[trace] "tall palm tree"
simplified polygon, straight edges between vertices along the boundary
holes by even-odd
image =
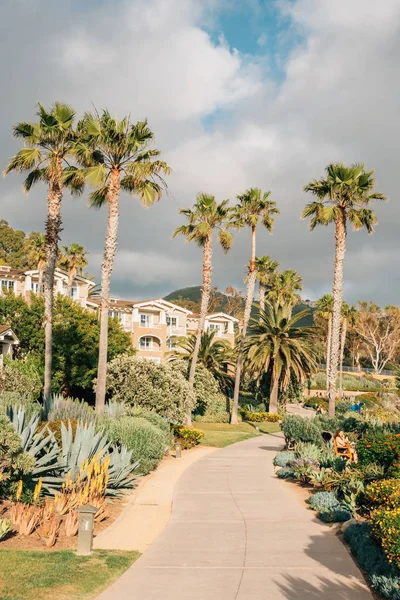
[[[72,289],[73,281],[78,272],[82,273],[82,269],[87,266],[88,262],[87,258],[88,252],[84,248],[84,247],[76,243],[71,243],[71,246],[63,246],[63,252],[59,260],[60,267],[66,268],[68,275],[66,294],[69,298]]]
[[[321,321],[328,323],[327,324],[326,357],[326,390],[328,393],[329,379],[330,355],[331,351],[332,329],[333,303],[333,298],[332,294],[325,294],[317,301],[316,306],[317,307],[314,316],[316,322]]]
[[[107,110],[103,110],[101,114],[86,113],[83,119],[77,126],[81,136],[74,148],[74,154],[81,167],[80,169],[71,168],[66,179],[78,182],[86,181],[96,189],[89,196],[90,206],[97,208],[107,205],[108,209],[107,229],[101,270],[100,335],[97,382],[96,387],[96,411],[103,412],[105,403],[108,335],[108,320],[110,289],[110,281],[117,249],[119,217],[119,202],[121,190],[137,196],[144,207],[149,207],[161,198],[162,191],[166,184],[161,174],[170,174],[170,169],[166,163],[157,159],[160,154],[160,150],[148,148],[154,137],[146,121],[133,124],[128,117],[119,121],[111,116]]]
[[[357,311],[356,307],[350,305],[346,303],[342,303],[342,324],[341,331],[340,350],[339,373],[339,396],[343,398],[343,365],[344,355],[348,326],[354,323]]]
[[[47,183],[46,258],[46,267],[44,273],[45,319],[45,352],[44,397],[50,396],[51,392],[52,360],[52,330],[54,291],[54,276],[58,255],[58,244],[61,228],[61,204],[65,182],[64,178],[65,170],[68,166],[67,160],[77,137],[73,127],[75,114],[74,109],[65,104],[57,102],[48,110],[38,103],[38,122],[33,123],[25,122],[18,123],[13,129],[14,137],[24,139],[25,145],[10,161],[4,172],[5,176],[13,170],[22,172],[30,171],[24,182],[24,189],[27,194],[34,184],[40,181]],[[81,181],[72,179],[67,183],[72,193],[80,193],[82,189]]]
[[[229,343],[225,340],[215,340],[216,330],[207,330],[202,333],[200,346],[198,354],[197,363],[201,364],[207,368],[218,382],[221,389],[225,393],[231,390],[233,386],[233,381],[232,377],[229,373],[230,368],[232,367],[233,351]],[[182,337],[177,339],[175,344],[176,348],[167,353],[167,357],[171,360],[185,360],[192,361],[196,346],[197,334],[191,334],[187,337]]]
[[[296,292],[302,290],[302,277],[294,270],[286,270],[279,273],[276,273],[272,275],[267,291],[267,298],[269,302],[273,304],[276,303],[282,306],[287,305],[292,310],[294,306],[301,301],[301,296]]]
[[[235,377],[234,395],[232,407],[231,424],[238,424],[238,406],[242,367],[243,367],[243,352],[247,329],[250,318],[251,311],[257,274],[256,259],[256,234],[257,226],[260,220],[267,231],[272,232],[274,221],[274,215],[280,214],[275,201],[269,199],[271,192],[263,192],[257,188],[250,188],[243,194],[237,196],[238,202],[234,209],[232,220],[232,226],[237,229],[247,226],[251,228],[251,257],[248,269],[246,296],[245,306],[242,329],[238,347],[238,352]]]
[[[271,278],[276,272],[279,266],[278,262],[271,259],[271,257],[267,255],[263,255],[265,256],[257,257],[256,262],[257,275],[259,282],[259,298],[260,310],[265,311],[265,300],[266,286],[268,285]]]
[[[295,324],[310,313],[306,309],[291,317],[289,306],[268,303],[265,311],[260,313],[260,321],[253,319],[245,346],[246,362],[250,371],[260,379],[264,373],[269,371],[271,375],[269,413],[276,413],[278,409],[278,393],[287,389],[292,374],[298,381],[303,382],[317,370],[317,356],[314,327],[299,327]]]
[[[43,282],[43,277],[44,271],[46,264],[46,236],[41,233],[36,233],[30,241],[30,248],[28,256],[29,261],[31,261],[35,265],[38,270],[38,284],[37,295],[40,296],[42,295]]]
[[[202,193],[198,193],[193,209],[183,209],[179,212],[186,217],[188,223],[177,228],[172,236],[184,235],[188,242],[193,241],[203,249],[202,280],[201,306],[195,345],[191,361],[189,376],[189,383],[193,388],[196,367],[203,333],[205,328],[205,322],[209,306],[211,291],[212,253],[214,229],[218,231],[219,242],[226,253],[232,244],[232,235],[227,229],[227,223],[230,215],[230,211],[227,200],[217,204],[214,196]],[[187,425],[191,425],[191,413],[186,416]]]
[[[369,234],[373,232],[374,226],[377,221],[376,216],[369,206],[374,200],[386,200],[385,196],[374,191],[375,183],[373,176],[373,171],[365,172],[363,164],[355,164],[348,167],[342,164],[329,164],[326,168],[326,177],[319,180],[313,180],[304,187],[305,192],[310,192],[316,196],[317,200],[307,204],[302,214],[303,218],[310,218],[310,229],[313,230],[318,225],[335,224],[335,255],[333,289],[332,293],[333,298],[332,338],[329,375],[329,416],[333,417],[335,413],[336,381],[338,372],[340,341],[341,311],[343,288],[343,268],[346,245],[347,225],[348,220],[356,231],[365,227]]]

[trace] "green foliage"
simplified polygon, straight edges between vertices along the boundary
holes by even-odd
[[[151,361],[136,359],[126,356],[120,356],[109,363],[107,371],[107,388],[108,394],[113,400],[132,406],[138,406],[147,410],[156,412],[170,422],[182,423],[189,409],[193,409],[195,402],[195,396],[185,378],[176,368],[172,368],[169,364],[157,364]]]
[[[226,399],[224,395],[221,391],[217,379],[213,376],[212,372],[208,369],[200,362],[196,367],[194,387],[193,390],[196,398],[195,413],[201,416],[207,413],[210,406],[214,406],[220,403],[226,405]],[[187,379],[188,375],[188,365],[187,361],[181,360],[176,360],[169,363],[169,366],[173,372],[175,372]]]
[[[171,430],[170,424],[160,415],[155,412],[151,411],[147,411],[142,408],[138,407],[134,407],[133,409],[128,409],[128,414],[132,416],[137,417],[143,418],[150,422],[164,433],[165,439],[165,447],[171,446],[173,442],[173,436]]]
[[[285,437],[286,446],[289,447],[299,442],[310,442],[322,448],[323,440],[321,436],[321,431],[312,419],[308,418],[303,418],[298,415],[285,414],[281,424],[281,429]]]
[[[257,412],[246,410],[241,410],[241,416],[244,421],[255,422],[276,422],[280,421],[281,417],[277,414],[273,414],[266,412]]]
[[[296,478],[294,472],[291,468],[287,467],[279,468],[276,472],[277,477],[283,479],[294,479]]]
[[[12,521],[8,519],[6,519],[0,518],[0,541],[5,538],[12,529]]]
[[[308,502],[313,511],[329,511],[338,508],[340,505],[340,503],[336,492],[331,492],[319,491],[309,497]]]
[[[297,442],[295,450],[295,458],[308,458],[313,460],[320,461],[322,456],[322,448],[311,443],[307,442]]]
[[[124,446],[131,452],[135,461],[138,461],[137,472],[144,474],[148,473],[154,469],[161,459],[167,447],[166,442],[166,437],[164,432],[146,419],[141,417],[124,416],[118,419],[110,419],[103,423],[107,437],[112,443]]]
[[[31,395],[21,394],[18,392],[0,392],[0,412],[5,412],[9,408],[13,408],[15,409],[20,407],[24,408],[25,412],[29,417],[35,414],[39,414],[41,410],[40,404],[35,401]]]
[[[0,498],[4,498],[10,494],[17,480],[31,473],[34,467],[34,460],[32,456],[23,450],[20,438],[8,418],[4,415],[0,414]]]
[[[68,427],[69,422],[72,428],[73,436],[75,436],[78,423],[77,420],[72,419],[70,420],[63,420],[43,421],[39,426],[36,431],[36,435],[44,429],[48,429],[47,430],[54,434],[54,437],[58,445],[61,446],[62,444],[61,427],[63,423],[65,427]]]
[[[31,360],[12,360],[6,359],[3,367],[0,371],[0,392],[11,392],[20,394],[26,396],[30,396],[35,399],[39,397],[42,387],[42,383],[40,374],[36,364]]]
[[[390,468],[400,455],[400,435],[390,434],[380,431],[375,431],[374,433],[369,433],[357,443],[357,449],[360,464],[376,463],[381,465],[386,469]]]
[[[400,479],[386,479],[388,480],[374,481],[368,485],[365,491],[365,500],[367,501],[368,507],[372,510],[382,507],[389,509],[400,508]]]
[[[187,449],[191,448],[200,443],[200,441],[204,436],[204,432],[198,429],[193,428],[179,425],[175,425],[173,428],[173,433],[175,437],[176,441],[180,442],[183,449]]]
[[[290,461],[294,459],[295,457],[295,453],[290,451],[282,451],[275,456],[274,461],[274,465],[278,467],[287,467]]]
[[[343,391],[363,391],[370,392],[381,391],[383,388],[382,383],[378,380],[365,377],[357,377],[345,373],[343,376]],[[311,390],[326,390],[326,372],[319,372],[311,378]],[[373,394],[367,396],[371,399],[377,397]],[[336,384],[339,386],[339,377]],[[361,397],[357,397],[358,402]]]
[[[61,394],[55,395],[54,393],[51,397],[44,400],[42,414],[42,418],[49,421],[79,421],[82,423],[92,423],[95,419],[95,413],[93,407],[89,406],[86,402],[71,398],[64,398]]]
[[[369,578],[374,589],[385,598],[392,600],[400,600],[400,572],[394,565],[389,564],[383,550],[374,540],[371,534],[371,526],[366,523],[360,523],[349,526],[344,533],[344,539],[349,545],[361,568],[366,571]]]
[[[304,482],[309,482],[310,478],[315,472],[319,471],[320,465],[318,461],[310,458],[304,457],[306,458],[295,458],[289,462],[289,468],[293,470],[296,479],[299,479]]]
[[[329,523],[340,522],[344,522],[350,520],[353,516],[351,512],[339,506],[340,507],[334,508],[331,510],[325,510],[318,513],[318,518],[324,522]]]
[[[32,239],[38,234],[33,232],[27,237],[25,232],[21,230],[14,230],[5,219],[0,219],[0,264],[6,264],[16,269],[36,268],[36,265],[30,260],[30,251]]]

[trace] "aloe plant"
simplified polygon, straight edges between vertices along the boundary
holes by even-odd
[[[0,540],[5,538],[12,528],[12,524],[11,520],[7,519],[0,519]]]
[[[139,461],[132,462],[132,451],[127,450],[123,445],[120,449],[115,448],[109,453],[110,458],[108,486],[107,489],[107,495],[112,496],[119,496],[123,490],[133,487],[136,476],[134,472],[139,465]]]

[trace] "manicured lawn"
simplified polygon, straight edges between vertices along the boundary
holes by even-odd
[[[87,600],[95,598],[102,590],[106,588],[124,572],[141,554],[134,551],[119,551],[97,550],[90,556],[86,557],[78,556],[72,551],[29,551],[5,549],[0,550],[0,600],[72,600]]]
[[[247,423],[241,423],[238,425],[232,425],[225,423],[201,423],[195,422],[194,427],[203,431],[205,435],[200,442],[205,445],[217,447],[225,447],[231,444],[251,438],[259,435],[254,425]],[[280,428],[278,423],[258,423],[260,433],[271,433],[278,432]]]

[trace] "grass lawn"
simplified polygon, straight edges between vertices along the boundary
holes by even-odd
[[[60,551],[31,551],[4,549],[0,551],[0,600],[72,600],[87,600],[95,598],[102,590],[106,588],[124,572],[141,554],[134,551],[120,551],[96,550],[90,557],[78,556],[70,550]]]
[[[254,425],[246,422],[236,425],[232,425],[225,423],[204,423],[196,422],[192,425],[198,429],[202,430],[205,434],[201,441],[201,444],[217,447],[225,447],[231,444],[251,438],[259,435]],[[279,423],[258,423],[260,433],[274,433],[280,431]]]

